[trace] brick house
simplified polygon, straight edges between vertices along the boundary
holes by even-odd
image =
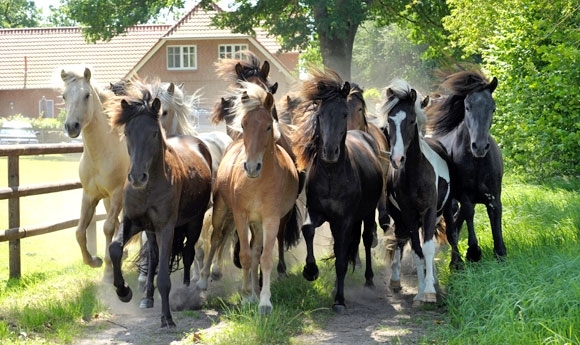
[[[234,56],[236,51],[247,49],[255,53],[261,60],[270,62],[270,79],[279,83],[277,96],[285,94],[289,90],[297,75],[298,52],[279,53],[280,47],[273,37],[269,37],[265,31],[257,29],[255,37],[218,29],[211,25],[211,18],[221,10],[215,3],[212,10],[208,12],[197,5],[174,25],[146,24],[130,28],[126,34],[114,38],[108,42],[86,43],[78,27],[0,29],[0,118],[20,113],[33,119],[43,113],[45,117],[56,117],[62,107],[62,99],[56,87],[61,85],[59,74],[62,65],[87,64],[92,68],[92,79],[102,86],[137,74],[142,77],[158,77],[163,81],[184,85],[184,91],[189,95],[201,88],[201,106],[208,109],[225,93],[226,83],[216,77],[214,64],[221,58]]]

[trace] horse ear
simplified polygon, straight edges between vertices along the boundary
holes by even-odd
[[[278,84],[276,81],[270,88],[269,92],[273,93],[272,94],[272,95],[275,94],[278,88]]]
[[[391,88],[386,88],[385,95],[387,100],[391,98],[394,94],[394,93]]]
[[[62,69],[61,72],[61,78],[63,81],[67,81],[66,80],[67,75],[64,69]]]
[[[350,92],[351,88],[350,84],[347,80],[346,83],[345,81],[341,90],[341,95],[345,98],[347,98]]]
[[[161,101],[157,97],[153,100],[152,104],[152,108],[154,112],[158,114],[161,108]]]
[[[417,93],[415,89],[411,89],[410,94],[410,100],[414,103],[416,101],[417,97]]]
[[[129,107],[129,103],[124,99],[122,99],[121,102],[121,108],[124,110],[128,108]]]
[[[238,79],[242,80],[246,79],[244,77],[244,69],[241,64],[241,63],[238,62],[235,66],[235,70],[238,77]]]
[[[268,92],[264,101],[264,106],[266,109],[271,110],[274,104],[274,99],[272,93]]]
[[[84,71],[84,78],[88,81],[90,81],[91,76],[91,72],[89,68],[86,67]]]
[[[175,86],[173,82],[171,82],[168,88],[168,90],[167,90],[170,95],[173,96],[175,91]]]
[[[270,68],[269,62],[265,60],[261,68],[261,73],[267,78],[269,74]]]
[[[421,108],[426,108],[429,103],[430,98],[427,94],[426,98],[425,96],[421,102]]]
[[[496,88],[498,84],[498,79],[495,77],[493,77],[492,81],[490,83],[487,87],[490,91],[490,93],[494,93],[493,92]]]
[[[221,101],[222,107],[226,106],[228,105],[228,101],[223,97],[221,97]]]

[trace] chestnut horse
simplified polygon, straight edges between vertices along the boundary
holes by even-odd
[[[167,139],[160,123],[161,111],[161,101],[157,98],[152,98],[150,89],[144,89],[141,97],[127,96],[110,100],[106,105],[113,127],[123,131],[130,158],[130,167],[123,197],[124,213],[120,227],[109,247],[114,273],[114,284],[119,299],[124,302],[129,302],[132,297],[132,291],[122,276],[121,261],[124,246],[130,238],[142,231],[146,231],[148,235],[150,255],[148,277],[151,283],[158,262],[157,284],[162,302],[161,327],[175,327],[170,311],[169,296],[171,285],[169,274],[171,258],[182,253],[185,267],[191,266],[195,253],[194,246],[201,233],[203,220],[210,198],[212,185],[210,152],[202,141],[192,136],[177,136]],[[153,299],[153,284],[148,284],[146,298]],[[187,238],[187,243],[183,245],[183,237]]]
[[[211,251],[209,255],[211,259],[228,231],[231,231],[231,219],[233,219],[236,227],[240,245],[239,257],[243,272],[242,285],[242,297],[247,301],[254,300],[259,295],[259,314],[269,314],[272,308],[270,287],[274,244],[279,233],[284,233],[288,243],[295,242],[299,235],[297,220],[298,211],[296,205],[299,189],[298,173],[294,163],[286,151],[275,143],[280,133],[271,113],[274,102],[273,95],[254,83],[240,82],[244,88],[239,90],[233,106],[235,113],[231,128],[240,132],[242,139],[235,142],[226,153],[219,167],[214,188],[213,227]],[[210,260],[208,260],[203,269],[197,286],[202,289],[206,289]],[[262,285],[260,290],[258,268],[262,271]]]

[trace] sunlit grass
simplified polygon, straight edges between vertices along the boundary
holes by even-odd
[[[509,258],[504,262],[497,262],[493,257],[493,242],[487,216],[484,208],[478,210],[477,225],[477,234],[486,257],[481,263],[468,264],[463,271],[450,274],[447,281],[448,293],[446,302],[449,313],[449,324],[436,334],[435,338],[450,344],[580,344],[580,260],[579,251],[580,217],[580,197],[577,183],[558,181],[544,185],[529,185],[513,179],[504,184],[503,204],[504,208],[504,236]],[[462,238],[462,244],[466,249],[466,240]]]

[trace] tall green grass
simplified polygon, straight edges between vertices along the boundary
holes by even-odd
[[[443,327],[433,338],[449,344],[580,344],[580,196],[577,192],[580,186],[577,181],[567,182],[560,181],[548,182],[543,185],[529,185],[512,178],[504,183],[503,203],[504,207],[503,218],[504,237],[509,256],[505,262],[497,262],[493,257],[493,242],[488,220],[484,209],[478,210],[477,233],[486,256],[483,262],[467,265],[463,271],[448,274],[446,283],[448,292],[446,302],[449,313],[447,327]],[[466,240],[462,240],[462,247],[466,249]]]

